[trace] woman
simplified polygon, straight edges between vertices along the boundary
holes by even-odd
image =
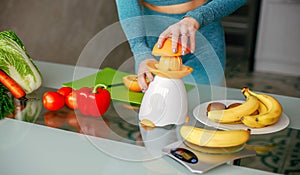
[[[146,67],[146,62],[158,60],[150,53],[155,43],[158,42],[158,47],[162,46],[164,40],[168,37],[172,37],[172,51],[177,53],[177,44],[179,40],[183,48],[183,64],[187,65],[195,69],[188,81],[195,81],[198,83],[216,85],[222,85],[224,76],[225,60],[225,51],[224,32],[221,23],[222,18],[232,13],[247,2],[244,0],[156,0],[117,0],[117,7],[120,21],[128,40],[135,59],[136,66],[136,70],[138,77],[139,84],[145,92],[147,88],[146,79],[152,80],[153,76]],[[186,54],[185,48],[189,47],[192,54]]]

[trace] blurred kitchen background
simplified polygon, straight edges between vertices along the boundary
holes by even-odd
[[[255,90],[296,97],[300,97],[300,58],[299,54],[300,38],[299,32],[300,24],[300,0],[248,0],[248,3],[233,14],[223,19],[223,23],[226,35],[227,51],[226,78],[226,85],[229,87],[239,88],[247,86]],[[0,0],[0,31],[7,30],[13,30],[20,37],[31,56],[36,60],[53,62],[74,65],[76,64],[81,52],[85,46],[97,33],[118,21],[115,0],[104,1],[93,0]],[[114,49],[105,59],[101,67],[109,66],[117,69],[122,64],[127,60],[132,57],[128,43],[124,42]],[[93,67],[93,64],[86,63],[86,65]]]

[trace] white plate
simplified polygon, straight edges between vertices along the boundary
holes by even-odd
[[[207,113],[207,105],[213,102],[220,102],[226,105],[227,106],[233,103],[240,103],[245,101],[237,100],[216,100],[214,101],[206,102],[201,104],[194,108],[193,113],[194,117],[200,122],[208,126],[213,127],[220,129],[227,130],[242,129],[246,129],[250,128],[248,127],[243,124],[223,124],[217,123],[209,119],[208,118],[206,113]],[[270,133],[277,132],[284,129],[289,125],[289,121],[290,121],[287,115],[283,113],[278,121],[278,122],[273,125],[268,126],[263,128],[251,128],[251,134],[266,134]]]

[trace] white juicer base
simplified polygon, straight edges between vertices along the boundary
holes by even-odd
[[[158,76],[156,76],[153,82],[151,82],[147,90],[144,95],[141,105],[139,115],[139,120],[147,119],[154,123],[156,127],[157,126],[164,126],[172,124],[177,124],[175,125],[183,124],[186,118],[188,109],[187,94],[183,81],[180,79],[173,79],[165,78]]]

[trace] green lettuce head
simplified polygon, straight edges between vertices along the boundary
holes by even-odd
[[[34,63],[32,59],[27,53],[25,48],[21,41],[13,31],[4,31],[0,33],[0,69],[2,70],[18,83],[24,90],[28,94],[32,92],[40,87],[42,82],[42,77],[37,67]]]

